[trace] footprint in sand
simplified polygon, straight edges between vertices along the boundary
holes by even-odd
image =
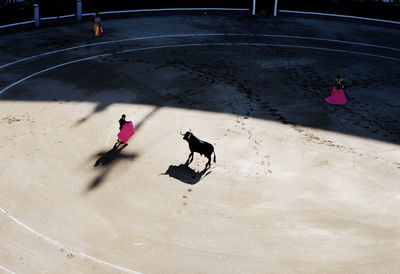
[[[260,141],[254,140],[254,143],[259,146],[262,145],[259,143],[263,141]]]

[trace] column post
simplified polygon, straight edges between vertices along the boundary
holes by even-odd
[[[277,10],[278,0],[275,0],[274,11],[274,16],[277,16]]]
[[[77,0],[77,11],[76,18],[77,16],[77,21],[81,21],[82,19],[82,0]]]
[[[252,14],[253,15],[255,15],[256,9],[256,0],[253,0]]]
[[[34,6],[34,17],[35,25],[36,27],[40,26],[40,22],[39,9],[39,5],[37,4],[32,5]]]

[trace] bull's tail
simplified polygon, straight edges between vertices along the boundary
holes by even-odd
[[[216,161],[216,154],[214,150],[214,159],[213,160],[215,164]]]

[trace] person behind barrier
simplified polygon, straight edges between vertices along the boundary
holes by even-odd
[[[101,24],[101,17],[100,19],[99,15],[97,11],[94,18],[94,28],[95,36],[98,37],[103,35],[103,30]]]
[[[344,81],[342,77],[340,76],[342,75],[337,75],[336,78],[335,86],[337,90],[342,89],[344,89]]]

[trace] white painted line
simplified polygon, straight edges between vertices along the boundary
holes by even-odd
[[[30,60],[36,58],[44,56],[62,52],[77,49],[86,47],[102,45],[106,44],[117,43],[132,41],[151,39],[168,38],[185,37],[202,36],[223,35],[225,34],[177,34],[175,35],[161,35],[142,37],[128,38],[124,39],[107,41],[95,43],[81,45],[62,49],[58,50],[51,51],[36,55],[25,58],[20,59],[10,63],[0,66],[0,69],[16,64],[22,62]]]
[[[69,14],[71,15],[66,15],[51,17],[40,18],[41,21],[50,20],[60,19],[64,18],[75,17],[75,14]]]
[[[20,59],[0,66],[0,69],[5,68],[12,65],[26,61],[36,58],[53,54],[86,47],[125,42],[152,39],[175,38],[199,37],[214,36],[233,36],[256,37],[285,38],[290,39],[299,39],[321,41],[340,43],[354,45],[370,47],[379,48],[396,51],[400,51],[400,49],[396,48],[365,43],[354,42],[342,40],[322,38],[317,38],[301,36],[280,35],[260,34],[246,34],[224,33],[207,33],[203,34],[180,34],[160,35],[141,37],[128,38],[124,39],[107,41],[76,46],[47,52],[40,54]]]
[[[15,26],[21,25],[34,23],[36,21],[24,21],[26,22],[12,23],[14,24],[2,25],[1,24],[0,29],[3,28],[5,28]]]
[[[300,14],[315,15],[326,16],[335,17],[339,17],[353,19],[363,20],[379,22],[390,23],[396,24],[400,24],[400,22],[396,21],[386,20],[370,18],[353,16],[347,15],[336,14],[332,14],[313,12],[296,11],[290,10],[279,10],[280,13],[289,13]]]
[[[361,46],[378,48],[391,50],[396,51],[400,51],[400,48],[396,48],[372,44],[357,42],[353,42],[344,40],[330,39],[324,38],[299,36],[281,35],[275,35],[262,34],[256,36],[261,36],[277,38],[301,39],[306,40],[322,41],[340,43],[352,45],[356,45]]]
[[[8,273],[12,274],[16,274],[16,273],[12,271],[9,269],[8,269],[5,267],[1,265],[0,266],[0,270],[2,270]]]
[[[345,53],[362,55],[367,56],[385,59],[389,60],[400,61],[400,58],[390,57],[382,55],[379,55],[362,52],[346,50],[336,49],[319,47],[307,46],[288,45],[282,44],[270,44],[269,46],[283,47],[294,48],[310,49],[328,51],[337,52],[341,52]]]
[[[59,18],[55,16],[54,17],[50,17],[40,18],[40,21],[51,20],[53,20]]]
[[[319,50],[339,52],[362,55],[373,57],[381,58],[391,60],[400,61],[400,58],[387,57],[387,56],[371,54],[362,52],[352,51],[337,49],[319,47],[307,46],[302,46],[282,44],[258,43],[248,43],[200,43],[184,44],[180,44],[161,46],[156,46],[144,48],[132,49],[115,52],[114,54],[125,53],[146,50],[153,49],[157,49],[177,47],[205,46],[259,46],[276,47],[297,48],[308,49]],[[1,90],[0,93],[1,95]]]
[[[56,68],[62,67],[67,65],[79,62],[93,59],[104,56],[108,56],[112,54],[110,53],[106,54],[102,54],[97,56],[93,56],[81,59],[75,60],[61,64],[48,68],[32,74],[12,84],[4,89],[0,91],[0,95],[1,94],[8,89],[18,84],[39,74],[52,70]]]
[[[34,234],[38,236],[42,239],[60,248],[62,248],[81,257],[92,260],[93,261],[107,266],[118,270],[130,273],[141,274],[141,272],[134,271],[130,269],[117,265],[104,261],[81,252],[73,249],[58,242],[44,235],[28,226],[16,218],[7,213],[4,209],[0,208],[0,212],[27,230]]]
[[[94,13],[86,13],[82,14],[82,16],[93,16],[96,14]]]
[[[0,94],[24,81],[42,73],[61,67],[72,64],[84,61],[95,59],[99,57],[103,57],[108,56],[115,54],[128,53],[138,51],[150,50],[155,49],[161,49],[177,47],[183,47],[206,46],[252,46],[275,47],[298,48],[303,49],[307,49],[338,52],[361,55],[379,58],[396,61],[400,61],[400,58],[396,58],[380,55],[378,55],[361,52],[345,50],[328,48],[308,46],[302,46],[282,44],[258,43],[192,43],[190,44],[178,44],[159,46],[146,47],[142,48],[131,49],[119,51],[112,53],[107,53],[84,58],[75,60],[50,67],[27,76],[22,79],[17,81],[1,90],[0,89]]]
[[[75,14],[71,14],[69,15],[64,15],[58,17],[60,18],[69,18],[77,16]]]

